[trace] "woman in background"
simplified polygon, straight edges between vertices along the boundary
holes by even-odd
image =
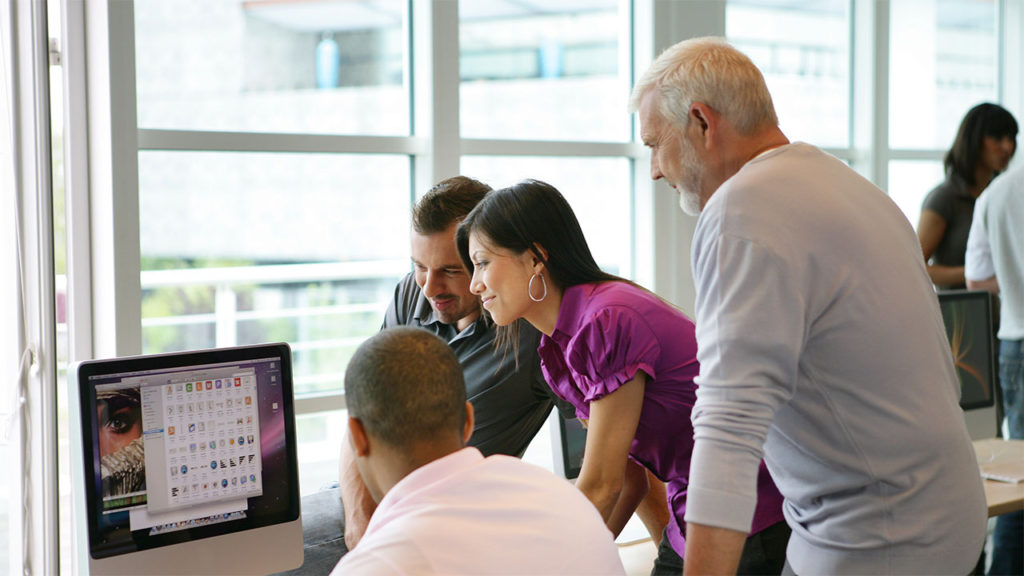
[[[973,215],[975,201],[995,176],[1006,169],[1015,152],[1018,124],[1010,112],[996,104],[982,103],[969,110],[962,121],[952,147],[945,155],[944,164],[946,179],[929,193],[923,202],[917,231],[931,280],[940,289],[965,289],[964,266],[967,238]]]
[[[577,416],[588,428],[581,470],[576,485],[599,510],[613,534],[618,535],[646,492],[648,483],[645,467],[666,483],[671,520],[662,537],[654,572],[681,574],[686,490],[693,438],[690,415],[695,399],[694,377],[698,374],[694,323],[658,296],[622,278],[603,272],[595,262],[576,217],[563,196],[547,183],[531,180],[488,194],[460,225],[456,239],[460,254],[473,275],[469,290],[481,296],[481,302],[499,328],[498,345],[517,341],[512,335],[518,319],[524,319],[543,333],[538,350],[545,379],[558,396],[574,405]],[[762,462],[758,482],[758,503],[739,573],[780,574],[789,534],[781,509],[782,499]]]

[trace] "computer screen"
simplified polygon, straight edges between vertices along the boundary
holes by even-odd
[[[972,437],[976,439],[994,436],[997,426],[995,412],[995,392],[996,380],[993,320],[989,292],[960,290],[939,292],[938,298],[955,368],[961,387],[960,406],[964,410]]]
[[[960,403],[964,410],[994,405],[994,367],[993,328],[989,293],[985,291],[951,291],[938,293],[939,302],[962,392]]]
[[[556,410],[551,417],[552,427],[552,447],[554,458],[554,472],[570,480],[576,479],[580,475],[586,441],[586,430],[577,418],[565,418]]]
[[[72,378],[77,394],[75,431],[81,470],[80,490],[91,573],[201,573],[263,573],[297,567],[303,563],[290,349],[285,343],[261,345],[81,362],[73,367]]]

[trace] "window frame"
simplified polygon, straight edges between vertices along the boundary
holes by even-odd
[[[632,164],[633,246],[633,278],[686,310],[693,310],[695,291],[689,266],[690,243],[697,221],[676,209],[675,193],[662,182],[650,182],[648,153],[639,142],[635,117],[631,143],[521,141],[461,138],[458,133],[458,3],[450,0],[407,0],[413,24],[406,32],[412,95],[413,134],[406,137],[383,137],[215,132],[139,129],[135,122],[136,107],[133,3],[116,0],[49,0],[60,3],[63,17],[62,62],[65,87],[65,155],[69,349],[70,361],[141,353],[141,303],[138,214],[138,153],[143,150],[281,151],[320,153],[368,152],[407,155],[411,163],[410,202],[441,177],[458,173],[461,154],[626,157]],[[890,160],[941,160],[942,149],[891,150],[888,140],[889,7],[892,0],[849,0],[851,18],[850,145],[843,148],[825,148],[886,190]],[[724,2],[683,3],[672,0],[619,0],[629,5],[631,80],[662,50],[682,38],[725,34]],[[22,561],[48,573],[57,571],[57,548],[55,415],[36,414],[29,423],[34,441],[53,448],[34,448],[30,474],[42,479],[44,497],[34,502],[31,518],[41,519],[25,537],[30,555]],[[1024,3],[998,0],[998,84],[1000,101],[1020,119],[1024,113]],[[63,384],[56,381],[56,345],[41,327],[54,325],[53,302],[29,298],[35,326],[30,336],[40,355],[39,401],[46,407]],[[52,250],[40,234],[25,236],[33,252],[32,266],[52,271]],[[305,398],[298,401],[299,414],[312,414],[344,406],[341,393],[324,398]],[[15,23],[19,46],[32,45],[25,30],[40,30],[27,11],[21,11]],[[42,275],[25,286],[28,295],[50,294],[54,285]],[[38,186],[19,187],[19,198],[27,203],[45,190],[42,181]],[[44,83],[34,87],[37,102],[47,90]],[[46,0],[26,4],[45,13]],[[75,546],[78,563],[85,553]]]
[[[411,74],[412,134],[408,136],[358,136],[315,134],[148,129],[135,126],[134,8],[132,2],[90,2],[84,12],[89,74],[84,83],[68,87],[71,101],[76,90],[89,96],[89,125],[103,127],[101,134],[91,134],[82,146],[90,151],[88,188],[91,192],[89,227],[91,278],[69,274],[71,284],[87,286],[91,295],[91,314],[82,321],[92,326],[89,336],[76,332],[71,338],[80,343],[72,360],[90,357],[141,354],[141,304],[138,240],[138,152],[147,151],[193,151],[402,154],[409,158],[412,168],[410,201],[442,177],[458,173],[461,155],[525,155],[627,158],[633,165],[646,159],[646,152],[638,142],[559,142],[460,138],[459,132],[458,3],[446,0],[408,1],[406,71]],[[297,398],[298,416],[344,407],[343,392],[339,393]],[[636,183],[636,188],[651,191],[650,181]],[[69,207],[70,218],[81,217],[82,211]],[[69,264],[84,261],[69,254]],[[73,309],[84,313],[83,305]]]

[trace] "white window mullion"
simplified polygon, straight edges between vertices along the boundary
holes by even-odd
[[[217,151],[244,152],[323,153],[342,154],[402,154],[415,155],[426,154],[429,149],[427,140],[420,138],[378,136],[345,136],[341,135],[203,131],[151,129],[139,129],[137,145],[139,150]]]
[[[118,0],[85,2],[88,106],[89,191],[91,231],[93,298],[93,353],[103,357],[132,355],[141,353],[141,307],[138,176],[134,32],[134,3]]]
[[[414,136],[429,143],[427,152],[416,157],[413,176],[413,196],[420,195],[438,181],[458,174],[460,169],[459,104],[459,41],[458,2],[454,0],[411,1],[411,12],[409,20],[412,24],[412,68]]]
[[[62,68],[65,91],[64,104],[64,161],[67,294],[68,358],[70,362],[92,358],[92,290],[89,194],[88,190],[89,182],[85,46],[85,18],[84,3],[78,0],[62,0]]]
[[[999,12],[1001,24],[1000,48],[999,52],[1001,63],[999,70],[1000,77],[999,84],[1001,101],[1015,116],[1019,120],[1024,118],[1024,73],[1024,3],[1014,0],[1002,0],[999,6]]]
[[[525,140],[462,139],[461,150],[463,154],[482,155],[566,156],[581,157],[639,157],[647,155],[640,143],[595,142],[573,142]]]

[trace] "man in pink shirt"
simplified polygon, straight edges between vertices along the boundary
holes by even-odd
[[[476,448],[465,446],[473,428],[473,407],[466,399],[462,369],[447,343],[425,330],[409,327],[388,328],[367,340],[354,354],[345,375],[345,391],[349,414],[349,439],[358,469],[377,507],[358,546],[342,558],[331,574],[485,574],[492,573],[621,574],[625,573],[611,534],[591,503],[564,479],[512,457],[497,455],[485,458]]]

